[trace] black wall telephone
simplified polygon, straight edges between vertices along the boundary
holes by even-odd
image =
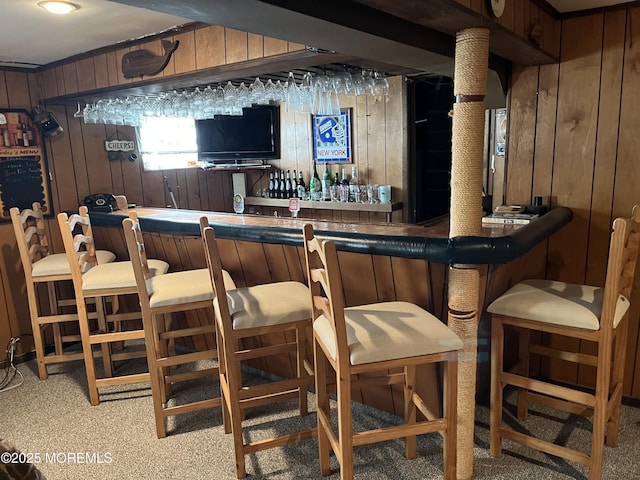
[[[81,203],[87,207],[89,211],[108,213],[112,212],[116,203],[115,195],[102,193],[98,193],[96,194],[88,195]]]

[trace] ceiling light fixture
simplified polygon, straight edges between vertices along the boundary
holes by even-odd
[[[80,8],[77,4],[65,1],[40,1],[37,5],[42,8],[43,8],[52,13],[57,14],[67,14]]]

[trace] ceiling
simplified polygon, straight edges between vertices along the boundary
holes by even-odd
[[[72,0],[82,8],[68,15],[54,15],[37,6],[38,0],[0,0],[0,46],[0,66],[34,68],[105,46],[162,32],[177,26],[199,20],[196,12],[182,7],[181,2],[174,2],[175,13],[189,18],[155,11],[106,0]],[[576,11],[625,3],[625,1],[605,0],[547,0],[560,13]],[[153,6],[155,2],[137,1],[138,5],[149,4]]]

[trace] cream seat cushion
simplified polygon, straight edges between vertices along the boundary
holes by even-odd
[[[150,297],[150,306],[153,308],[183,304],[206,300],[213,300],[213,291],[209,274],[209,269],[198,269],[174,272],[149,279],[147,287]],[[223,280],[226,288],[230,290],[235,289],[235,284],[228,272],[223,270]]]
[[[286,281],[241,288],[227,292],[228,304],[234,330],[245,329],[260,326],[270,326],[308,319],[311,319],[310,291],[303,283],[292,281]]]
[[[386,302],[380,303],[344,308],[348,347],[351,365],[356,365],[458,350],[463,347],[462,341],[440,320],[428,312],[414,304],[406,302]],[[326,347],[332,358],[336,360],[336,343],[329,319],[324,314],[315,319],[313,327],[316,335]]]
[[[32,264],[32,277],[40,277],[54,275],[70,275],[70,269],[66,254],[60,253],[56,254],[52,254],[38,260]],[[114,261],[116,257],[111,251],[96,250],[96,257],[98,264],[109,263]]]
[[[559,325],[581,328],[595,331],[599,330],[604,294],[604,288],[547,280],[532,279],[518,283],[497,299],[487,308],[487,312],[503,315]],[[617,301],[614,319],[614,329],[618,324],[630,306],[629,302],[622,294]]]
[[[136,288],[137,284],[135,278],[133,267],[130,261],[122,261],[104,264],[100,264],[90,269],[82,276],[83,288],[83,292],[89,293],[93,290],[97,290],[114,288]],[[168,263],[161,260],[151,259],[147,261],[152,276],[161,276],[166,273],[169,267]]]

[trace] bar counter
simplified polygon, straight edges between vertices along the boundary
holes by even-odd
[[[302,240],[302,225],[310,222],[319,236],[336,241],[345,307],[387,301],[406,301],[421,306],[443,320],[447,318],[447,285],[449,277],[448,264],[477,264],[480,272],[480,295],[477,308],[481,314],[478,338],[478,396],[485,396],[488,383],[489,326],[482,316],[487,305],[517,281],[546,274],[546,239],[572,219],[572,212],[566,208],[556,208],[526,225],[508,225],[483,228],[483,236],[448,239],[449,224],[446,218],[428,225],[352,223],[255,215],[243,215],[160,208],[135,208],[145,235],[145,246],[149,257],[168,261],[171,271],[206,267],[199,227],[199,217],[205,213],[216,232],[223,267],[240,287],[272,282],[293,280],[306,283],[305,257]],[[129,212],[125,210],[111,213],[90,213],[97,247],[112,250],[120,260],[128,259],[121,222]],[[383,410],[402,415],[402,393],[393,386],[354,394],[353,399]],[[286,375],[292,367],[289,357],[254,364],[258,368],[272,373]],[[212,313],[206,315],[187,312],[176,319],[192,326],[202,325]],[[438,374],[428,368],[420,374],[425,380],[420,389],[428,389],[438,382]],[[215,348],[215,338],[204,336],[188,346],[196,349]]]
[[[482,236],[448,238],[449,225],[446,220],[436,221],[429,225],[350,223],[291,218],[204,212],[190,210],[136,207],[143,231],[179,235],[199,235],[199,218],[206,214],[218,238],[263,243],[302,246],[301,230],[304,223],[311,223],[319,236],[335,240],[338,251],[343,251],[423,260],[445,264],[505,264],[523,255],[572,220],[572,213],[567,207],[558,207],[524,225],[504,225],[483,227]],[[116,211],[111,214],[92,212],[91,219],[94,226],[120,227],[122,220],[128,213],[124,211]]]

